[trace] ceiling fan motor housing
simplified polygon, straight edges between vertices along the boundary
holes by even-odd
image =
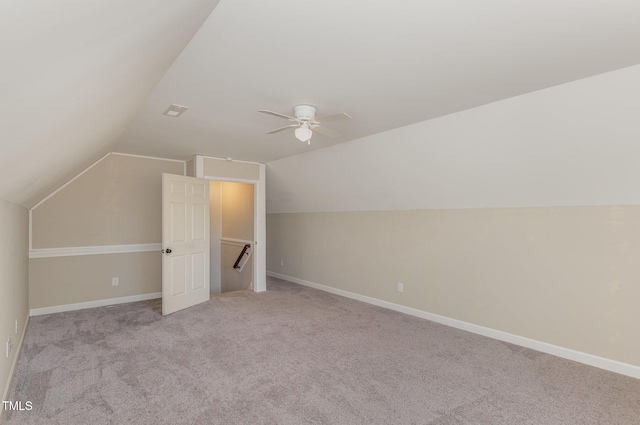
[[[311,105],[298,105],[294,107],[294,116],[298,119],[307,121],[311,121],[315,118],[316,112],[316,107]]]

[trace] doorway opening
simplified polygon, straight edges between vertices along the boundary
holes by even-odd
[[[254,259],[251,252],[254,248],[255,198],[255,185],[248,183],[209,180],[210,190],[210,293],[215,294],[239,290],[254,289]]]

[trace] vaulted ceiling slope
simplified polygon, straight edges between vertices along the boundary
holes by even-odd
[[[0,197],[29,207],[50,191],[111,149],[116,139],[125,128],[150,92],[217,4],[217,0],[168,1],[164,0],[35,0],[26,2],[19,0],[1,0],[0,5],[0,147]]]
[[[129,128],[122,135],[116,151],[185,158],[195,153],[265,162],[321,148],[496,101],[640,63],[640,0],[404,0],[382,1],[360,0],[223,0],[145,102]],[[267,131],[286,125],[287,121],[255,112],[263,108],[291,115],[294,104],[315,104],[320,115],[345,112],[354,117],[349,121],[329,124],[344,136],[336,140],[314,133],[310,146],[296,141],[290,131],[267,136]],[[170,103],[184,104],[191,107],[179,120],[160,115]]]
[[[33,0],[0,0],[0,197],[29,206],[108,151],[183,159],[198,154],[266,162],[348,141],[534,91],[640,63],[640,2],[636,0],[520,0],[399,0],[393,1],[347,0],[220,0],[168,0]],[[331,124],[343,136],[334,140],[315,134],[310,146],[297,142],[289,132],[266,136],[265,132],[287,123],[255,111],[263,108],[289,114],[294,104],[315,104],[320,115],[347,111],[354,119]],[[161,115],[171,102],[191,107],[180,119]]]

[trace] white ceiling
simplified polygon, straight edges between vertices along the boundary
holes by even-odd
[[[120,139],[116,151],[186,159],[195,153],[265,162],[354,139],[619,68],[640,63],[640,1],[598,0],[513,1],[509,0],[398,0],[385,2],[366,0],[326,0],[321,2],[304,0],[222,0],[184,51],[161,80]],[[296,141],[291,131],[267,136],[265,132],[286,125],[287,121],[255,112],[261,108],[289,114],[296,103],[316,104],[320,115],[347,112],[354,118],[350,121],[330,125],[344,135],[336,141],[315,133],[310,146]],[[171,102],[191,107],[179,120],[161,115]]]
[[[364,0],[219,0],[157,0],[31,0],[0,0],[0,198],[30,206],[109,150],[185,160],[195,153],[265,162],[351,140],[543,88],[640,63],[640,0],[398,0],[391,2]],[[320,115],[346,111],[353,119],[330,126],[344,135],[336,141],[315,134],[310,147],[295,140],[291,133],[263,134],[287,122],[255,112],[262,108],[288,114],[299,102],[317,105]],[[170,103],[184,104],[191,108],[178,120],[161,115]]]

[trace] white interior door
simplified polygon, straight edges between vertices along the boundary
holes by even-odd
[[[209,182],[203,179],[163,173],[162,220],[162,244],[163,248],[162,261],[162,314],[166,315],[209,300],[210,295],[209,270]]]

